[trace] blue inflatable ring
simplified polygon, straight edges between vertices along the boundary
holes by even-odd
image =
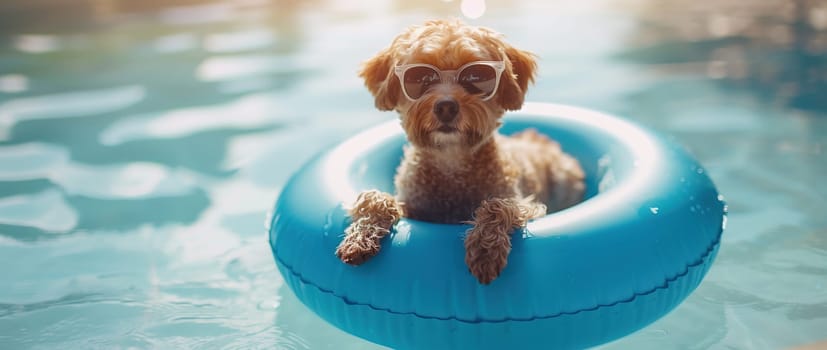
[[[513,235],[513,247],[506,269],[489,285],[481,285],[471,276],[464,262],[463,238],[468,225],[441,225],[402,218],[385,240],[379,254],[358,268],[344,264],[333,254],[349,222],[342,203],[352,203],[359,191],[376,188],[392,193],[395,169],[400,162],[405,136],[396,121],[363,132],[309,162],[288,182],[277,203],[269,230],[270,242],[279,271],[298,299],[326,321],[356,336],[396,349],[473,349],[580,348],[597,345],[626,335],[660,318],[679,304],[699,284],[715,258],[725,222],[726,206],[704,169],[680,147],[616,117],[570,106],[528,103],[520,112],[506,115],[501,131],[507,134],[531,127],[559,141],[564,149],[580,161],[587,175],[587,200],[573,207],[535,220]]]

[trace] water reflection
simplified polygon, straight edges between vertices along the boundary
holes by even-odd
[[[699,74],[721,82],[724,86],[748,90],[760,98],[779,104],[822,113],[827,109],[827,18],[827,2],[811,0],[725,1],[705,1],[689,3],[675,0],[661,1],[630,1],[630,7],[638,18],[639,28],[630,41],[630,45],[638,48],[626,51],[621,57],[636,61],[660,66],[661,70],[673,74]]]
[[[286,108],[280,105],[277,98],[269,94],[251,94],[222,105],[171,110],[156,115],[142,116],[127,116],[101,132],[99,141],[104,145],[113,146],[136,140],[157,139],[174,139],[186,137],[212,130],[247,129],[261,130],[278,126],[279,122],[289,118],[278,112]]]
[[[69,205],[61,194],[53,189],[44,192],[27,195],[20,195],[0,198],[0,225],[6,225],[25,226],[51,233],[66,233],[75,228],[78,222],[78,216],[75,210]]]
[[[145,94],[144,88],[140,86],[126,86],[90,91],[83,91],[14,99],[4,102],[0,102],[0,141],[7,139],[13,128],[20,122],[30,120],[45,119],[73,118],[99,115],[121,110],[136,104],[144,98]]]

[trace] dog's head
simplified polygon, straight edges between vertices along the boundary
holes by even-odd
[[[403,126],[411,143],[417,147],[440,148],[460,146],[473,147],[486,141],[500,125],[500,119],[506,110],[516,110],[521,108],[528,85],[534,79],[536,64],[533,54],[515,48],[506,43],[500,34],[488,29],[466,25],[457,20],[437,20],[427,22],[423,25],[410,27],[394,39],[391,45],[366,62],[360,74],[370,92],[374,95],[377,108],[381,110],[396,110],[400,113]]]

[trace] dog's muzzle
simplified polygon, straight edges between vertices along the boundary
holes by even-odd
[[[438,120],[446,124],[452,123],[456,118],[458,114],[459,110],[459,106],[455,99],[449,97],[441,99],[435,103],[434,108],[434,113]]]

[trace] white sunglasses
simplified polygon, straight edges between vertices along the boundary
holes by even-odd
[[[395,73],[399,79],[404,94],[409,100],[414,101],[420,98],[434,85],[441,83],[459,83],[468,93],[480,95],[483,101],[488,100],[494,96],[500,81],[500,77],[505,68],[505,61],[474,61],[466,64],[456,70],[441,70],[429,64],[408,64],[395,67]]]

